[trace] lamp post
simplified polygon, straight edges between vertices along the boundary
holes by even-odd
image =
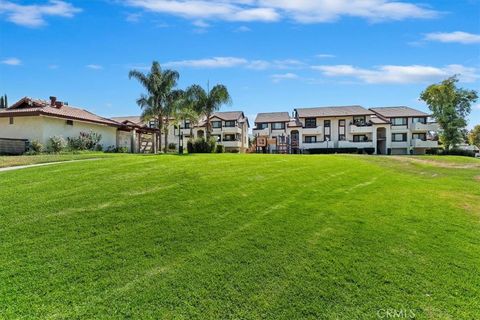
[[[183,155],[183,134],[184,133],[180,132],[179,137],[179,155]]]

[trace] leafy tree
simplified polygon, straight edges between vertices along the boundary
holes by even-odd
[[[4,96],[0,96],[0,109],[5,108]]]
[[[446,151],[461,142],[462,138],[462,129],[466,127],[467,123],[466,117],[471,113],[471,106],[478,98],[477,92],[473,90],[468,90],[461,88],[457,88],[458,77],[454,76],[445,80],[440,83],[429,86],[426,90],[422,92],[420,98],[426,102],[434,117],[442,128],[441,139],[444,143]]]
[[[140,82],[147,92],[147,94],[142,94],[137,103],[142,109],[142,118],[144,121],[154,119],[158,123],[159,135],[159,147],[161,150],[161,140],[163,127],[166,115],[168,119],[167,109],[168,97],[172,90],[177,84],[179,77],[178,72],[171,70],[162,70],[160,65],[158,62],[154,61],[149,72],[145,74],[136,70],[131,70],[129,73],[129,78],[135,78]],[[168,145],[164,147],[166,152]]]
[[[213,113],[219,110],[223,104],[231,104],[231,98],[227,88],[223,84],[218,84],[208,91],[208,92],[198,85],[193,85],[189,87],[186,91],[189,98],[192,102],[193,108],[198,114],[206,116],[206,122],[207,140],[211,137],[211,126],[210,119]]]
[[[8,101],[7,94],[5,94],[4,97],[4,108],[8,108]]]
[[[469,142],[471,145],[475,145],[480,148],[480,125],[476,125],[470,132],[468,138],[469,138]]]

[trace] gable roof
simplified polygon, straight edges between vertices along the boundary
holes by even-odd
[[[430,115],[424,112],[405,106],[397,106],[393,107],[383,107],[371,108],[369,109],[381,116],[386,118],[399,117],[426,117],[430,116]]]
[[[241,111],[229,111],[227,112],[216,112],[210,117],[212,118],[216,117],[222,120],[227,121],[232,121],[239,120],[243,118],[244,118],[244,113]]]
[[[80,108],[72,107],[67,105],[51,106],[50,102],[43,100],[24,97],[7,109],[0,110],[0,117],[29,116],[42,116],[53,117],[84,121],[118,127],[122,127],[122,124],[114,120],[102,117]]]
[[[287,112],[273,112],[269,113],[258,113],[256,119],[255,118],[255,123],[262,123],[283,122],[290,122],[290,114]]]
[[[373,112],[363,107],[358,105],[352,106],[330,106],[326,107],[304,108],[296,108],[295,110],[299,118],[312,117],[331,117],[352,116],[369,115],[373,115]]]
[[[123,123],[127,122],[132,123],[138,125],[142,125],[143,123],[140,116],[126,116],[122,117],[111,117],[112,120]]]

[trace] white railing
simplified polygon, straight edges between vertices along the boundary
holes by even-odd
[[[270,131],[269,128],[264,128],[266,129],[253,129],[253,133],[256,137],[258,135],[261,136],[268,136],[270,135]]]
[[[350,126],[350,132],[351,134],[368,133],[372,133],[373,131],[373,126],[358,126],[353,124],[351,125]]]
[[[223,127],[223,128],[222,132],[225,133],[229,134],[231,133],[233,134],[237,133],[241,133],[242,131],[242,129],[238,127]]]
[[[223,141],[218,143],[222,145],[225,147],[236,148],[240,148],[241,146],[241,141]]]
[[[425,131],[423,132],[430,131],[438,131],[440,128],[438,123],[428,123],[424,124],[424,123],[417,122],[412,125],[412,130],[415,131]]]
[[[303,148],[306,149],[318,149],[329,148],[333,148],[335,147],[335,143],[333,142],[323,142],[309,143],[303,142]]]
[[[304,128],[302,129],[302,133],[305,135],[316,135],[323,134],[323,128],[320,126],[313,128]]]
[[[341,148],[372,148],[374,147],[374,143],[371,141],[362,142],[344,141],[339,141],[338,143],[338,147]]]
[[[438,148],[438,141],[436,141],[426,140],[426,141],[418,139],[413,139],[411,142],[412,147],[417,148]]]

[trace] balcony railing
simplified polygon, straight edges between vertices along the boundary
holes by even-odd
[[[412,130],[415,131],[421,131],[425,132],[430,131],[438,131],[440,128],[438,123],[423,123],[417,122],[412,125]]]
[[[307,142],[303,142],[303,148],[306,149],[318,149],[329,148],[333,148],[335,147],[335,143],[333,142],[328,142],[324,141],[326,142],[312,142],[314,143]]]
[[[416,139],[412,139],[411,143],[412,147],[417,148],[438,148],[438,141],[426,140]]]
[[[338,147],[341,148],[373,148],[374,146],[374,145],[373,141],[363,141],[359,142],[349,141],[339,141],[338,143]]]

